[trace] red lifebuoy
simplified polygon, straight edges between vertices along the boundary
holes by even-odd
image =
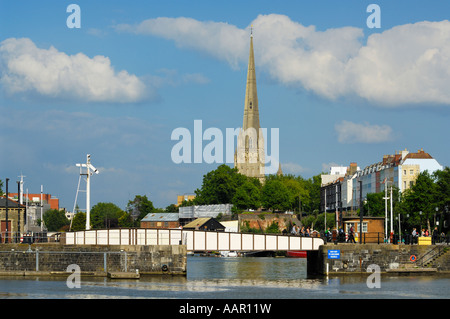
[[[417,261],[416,260],[416,256],[415,255],[411,255],[410,257],[410,261],[413,262]]]

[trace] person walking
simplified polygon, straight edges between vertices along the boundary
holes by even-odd
[[[435,227],[432,234],[432,243],[433,245],[439,242],[439,232],[437,228],[438,227]]]
[[[351,226],[349,231],[349,235],[348,242],[352,243],[356,243],[355,240],[354,235],[354,231],[353,226]]]

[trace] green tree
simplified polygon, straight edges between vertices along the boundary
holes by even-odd
[[[3,192],[2,189],[3,185],[3,181],[1,179],[0,181],[0,196],[3,196]]]
[[[262,204],[265,208],[273,211],[278,210],[285,210],[289,208],[289,193],[288,189],[280,180],[276,179],[267,180],[262,189],[262,194],[261,198]]]
[[[165,208],[166,213],[167,212],[172,213],[177,212],[179,211],[178,207],[174,204],[171,204],[169,205]]]
[[[385,202],[384,198],[385,194],[384,192],[381,192],[377,193],[368,193],[367,196],[366,200],[364,204],[364,214],[367,216],[385,216]]]
[[[156,210],[152,202],[148,199],[146,195],[142,196],[140,195],[136,195],[133,201],[129,201],[127,205],[127,213],[131,215],[133,219],[134,220],[138,223],[148,214],[152,213]]]
[[[43,217],[47,230],[52,232],[59,231],[60,231],[63,226],[66,226],[70,224],[70,222],[65,215],[65,211],[61,210],[52,209],[45,212]]]
[[[261,204],[261,193],[260,189],[255,184],[248,180],[241,185],[237,188],[234,196],[232,200],[233,206],[240,210],[251,209],[258,209]]]
[[[238,187],[242,185],[247,179],[247,177],[239,173],[236,168],[230,168],[227,164],[222,164],[215,170],[211,171],[204,175],[201,189],[195,190],[196,196],[193,202],[197,205],[220,204],[226,204],[231,203]]]
[[[83,212],[77,212],[74,216],[72,222],[71,231],[76,231],[85,230],[86,220],[86,214]]]
[[[90,213],[91,217],[91,225],[92,229],[109,228],[115,228],[119,226],[119,220],[125,212],[113,203],[104,203],[100,202],[93,206]]]
[[[320,197],[321,177],[320,173],[306,180],[302,179],[304,188],[305,188],[307,195],[301,197],[303,211],[307,212],[310,214],[314,213],[318,213],[320,209],[320,202],[321,198]]]
[[[435,183],[436,185],[435,202],[440,212],[444,212],[450,208],[450,169],[447,165],[443,170],[439,170],[434,173]]]
[[[435,213],[437,193],[437,188],[433,178],[426,170],[418,175],[414,185],[409,190],[405,192],[402,198],[406,201],[401,207],[411,216],[413,220],[418,220],[417,226],[426,226],[429,230],[430,226],[430,223]]]

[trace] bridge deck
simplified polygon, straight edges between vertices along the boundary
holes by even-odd
[[[71,232],[66,233],[66,244],[71,245],[75,244],[80,245],[181,245],[186,245],[188,251],[263,251],[267,250],[276,251],[299,250],[317,250],[324,243],[322,238],[293,236],[277,234],[257,234],[225,232],[205,231],[196,230],[143,228],[131,229],[117,229],[95,230]]]

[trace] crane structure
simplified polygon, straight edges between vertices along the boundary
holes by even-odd
[[[94,173],[97,174],[100,172],[91,164],[90,159],[91,155],[87,153],[87,158],[86,163],[76,164],[77,167],[80,167],[80,178],[81,180],[81,176],[86,176],[86,226],[85,230],[90,230],[90,178]],[[77,192],[75,200],[74,209],[73,211],[75,212],[75,208],[77,200],[79,189],[80,184],[80,180],[79,179],[78,185]],[[86,173],[83,173],[83,168],[86,168]]]

